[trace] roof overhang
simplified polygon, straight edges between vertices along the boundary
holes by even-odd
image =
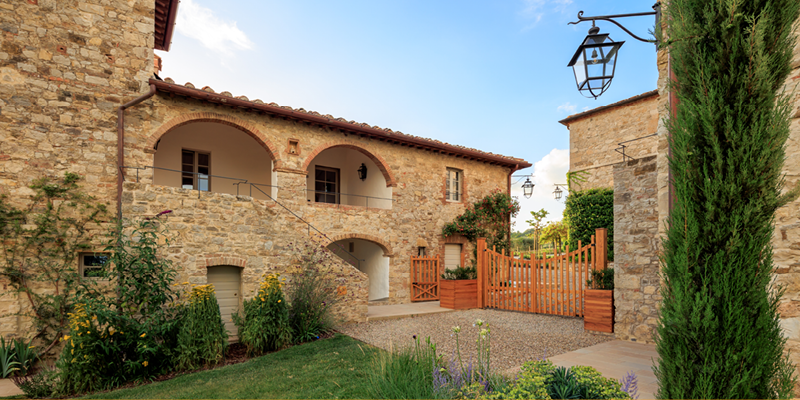
[[[649,91],[608,105],[599,107],[576,114],[570,116],[557,122],[569,128],[569,124],[575,121],[610,109],[621,106],[640,100],[646,99],[651,97],[658,96],[658,90]]]
[[[151,79],[149,83],[155,85],[159,92],[183,96],[211,103],[220,104],[297,121],[341,131],[346,133],[353,134],[407,147],[427,150],[442,154],[468,159],[511,168],[521,169],[533,166],[528,162],[521,159],[513,159],[419,137],[375,128],[367,125],[347,122],[301,111],[295,110],[290,107],[277,106],[240,99],[155,79]]]
[[[155,9],[154,22],[155,27],[154,34],[154,47],[156,50],[169,51],[174,30],[176,17],[177,16],[179,0],[155,0]]]

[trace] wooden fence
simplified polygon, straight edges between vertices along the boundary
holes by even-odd
[[[417,257],[411,256],[411,278],[411,301],[428,301],[439,300],[439,257]]]
[[[606,229],[597,229],[589,244],[584,246],[579,242],[577,250],[556,255],[550,258],[525,260],[487,249],[485,239],[478,239],[478,303],[479,307],[559,315],[583,316],[585,304],[584,291],[592,269],[603,269],[607,266]]]

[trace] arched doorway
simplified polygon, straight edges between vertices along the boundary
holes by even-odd
[[[250,135],[230,125],[215,122],[199,121],[186,123],[167,132],[159,139],[154,160],[154,184],[209,192],[248,195],[262,199],[267,199],[267,195],[275,197],[277,185],[273,159],[263,146]],[[245,181],[257,184],[260,191],[245,184],[236,184]]]
[[[390,258],[386,256],[383,248],[374,242],[362,239],[351,238],[336,241],[327,246],[327,248],[346,261],[361,271],[367,274],[369,282],[369,300],[372,301],[388,298],[389,294],[389,276]]]

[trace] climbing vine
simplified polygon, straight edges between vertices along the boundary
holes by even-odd
[[[472,242],[479,237],[486,237],[488,247],[495,246],[499,249],[508,249],[510,239],[508,235],[511,218],[517,215],[520,209],[518,201],[500,190],[495,190],[490,194],[476,202],[467,206],[466,210],[452,222],[444,226],[442,230],[442,236],[450,236],[458,233]]]

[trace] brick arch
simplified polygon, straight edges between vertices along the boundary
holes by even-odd
[[[204,122],[218,123],[235,128],[247,134],[259,143],[268,153],[275,163],[274,168],[280,168],[282,163],[279,157],[279,153],[276,148],[263,133],[258,130],[253,124],[239,118],[228,115],[209,112],[197,112],[195,113],[188,113],[180,115],[161,125],[147,140],[145,145],[145,149],[154,149],[159,140],[166,134],[172,130],[191,123]]]
[[[338,241],[342,240],[351,239],[360,239],[372,242],[378,245],[383,251],[385,257],[393,257],[393,253],[389,244],[383,240],[374,236],[368,235],[366,234],[350,233],[333,236],[330,240],[325,246],[326,247],[331,244]]]
[[[205,268],[217,266],[234,266],[242,268],[246,268],[247,261],[245,258],[234,254],[222,254],[217,253],[213,254],[206,254],[198,258],[197,265],[200,268]]]
[[[364,148],[362,144],[356,142],[344,141],[336,141],[325,143],[319,146],[307,156],[301,169],[308,175],[308,168],[311,162],[317,156],[322,152],[329,149],[337,147],[343,147],[355,150],[360,152],[369,158],[379,169],[385,178],[387,187],[397,187],[397,182],[386,161],[380,156],[375,154]]]

